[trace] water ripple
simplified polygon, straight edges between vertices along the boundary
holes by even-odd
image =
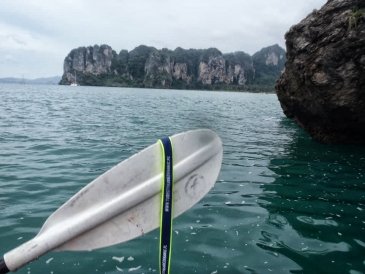
[[[106,170],[164,136],[191,129],[207,127],[218,132],[224,143],[224,157],[220,177],[213,190],[197,205],[177,219],[174,224],[172,273],[230,274],[251,273],[364,273],[365,233],[365,149],[351,146],[328,146],[317,144],[283,115],[275,95],[239,93],[80,87],[76,88],[53,86],[0,85],[0,214],[2,218],[0,225],[0,252],[4,252],[35,235],[48,216],[78,190]],[[136,273],[156,273],[158,269],[158,231],[132,241],[93,252],[61,253],[50,253],[23,269],[18,273],[63,273],[67,265],[67,273],[118,273],[122,271]],[[127,258],[119,262],[112,258]]]

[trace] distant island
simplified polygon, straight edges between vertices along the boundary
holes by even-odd
[[[248,91],[258,91],[273,92],[275,83],[282,71],[286,60],[284,49],[277,45],[270,46],[262,49],[251,56],[244,52],[240,51],[224,54],[216,48],[202,49],[183,49],[179,47],[174,50],[164,49],[159,50],[153,47],[141,45],[130,51],[122,50],[118,53],[107,45],[82,47],[71,50],[64,60],[64,72],[60,84],[69,85],[75,82],[79,85],[98,86],[109,86],[153,88],[190,89],[223,90]]]
[[[9,84],[37,84],[52,85],[56,85],[60,82],[61,78],[60,76],[56,76],[52,77],[46,77],[33,79],[29,79],[12,77],[0,78],[0,83]]]

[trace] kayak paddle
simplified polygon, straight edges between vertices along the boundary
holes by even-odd
[[[61,251],[68,250],[72,251],[91,250],[121,243],[143,235],[159,227],[162,213],[161,192],[165,191],[163,183],[166,171],[164,149],[161,142],[157,142],[112,168],[94,180],[83,188],[53,213],[46,221],[38,234],[32,239],[6,253],[0,263],[0,273],[5,273],[16,270],[50,251]],[[176,217],[190,208],[205,196],[214,185],[220,170],[223,152],[221,139],[212,131],[207,129],[198,129],[170,136],[173,159],[172,169],[173,179],[172,217]]]

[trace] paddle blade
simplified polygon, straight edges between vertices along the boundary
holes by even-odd
[[[76,236],[59,246],[56,250],[90,250],[121,243],[142,235],[158,227],[160,220],[160,206],[162,179],[162,154],[160,144],[156,143],[137,154],[119,164],[96,179],[81,190],[53,214],[47,220],[37,237],[52,231],[63,230],[67,227],[67,232]],[[220,139],[212,130],[195,130],[172,136],[174,164],[174,217],[178,216],[198,202],[213,186],[218,176],[222,160],[222,144]]]

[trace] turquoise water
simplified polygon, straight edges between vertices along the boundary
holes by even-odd
[[[50,214],[83,186],[114,165],[156,141],[160,137],[195,128],[211,128],[221,136],[224,144],[224,156],[222,170],[214,189],[197,205],[175,220],[172,265],[172,274],[259,273],[365,273],[365,148],[350,146],[336,146],[322,145],[313,141],[300,129],[283,115],[275,95],[264,94],[80,87],[1,85],[0,93],[0,252],[4,253],[34,236]],[[70,252],[50,253],[21,269],[17,273],[158,273],[158,233],[156,231],[130,242],[90,252]]]

